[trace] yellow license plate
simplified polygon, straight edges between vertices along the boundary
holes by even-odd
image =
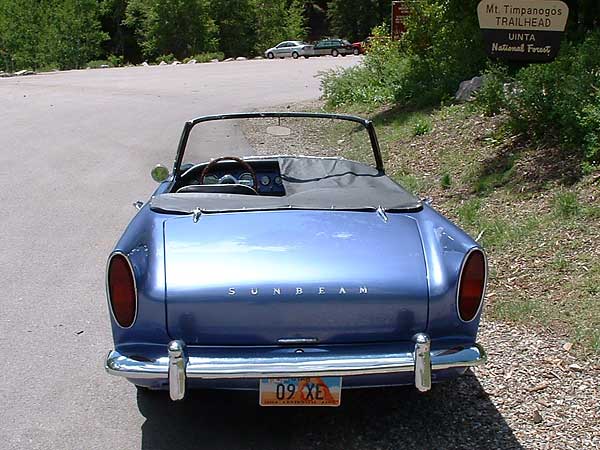
[[[260,398],[259,402],[261,406],[339,406],[341,401],[341,393],[342,377],[311,377],[307,378],[286,378],[260,379]]]

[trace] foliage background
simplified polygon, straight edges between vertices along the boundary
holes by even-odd
[[[559,146],[565,154],[573,155],[581,159],[583,172],[589,172],[600,165],[600,0],[566,0],[570,8],[569,20],[558,59],[550,64],[534,64],[493,61],[485,53],[476,11],[479,0],[421,0],[410,2],[411,14],[406,21],[407,31],[399,42],[391,42],[384,37],[389,31],[388,27],[377,28],[374,32],[375,38],[363,65],[325,74],[322,84],[325,99],[331,107],[361,105],[371,108],[385,104],[393,104],[399,109],[434,108],[452,101],[461,81],[484,74],[483,89],[477,94],[477,103],[487,115],[506,113],[509,118],[506,129],[530,140],[532,144],[542,146]]]
[[[171,56],[178,60],[203,54],[217,52],[229,57],[258,55],[283,40],[304,39],[318,40],[323,37],[335,36],[356,40],[367,38],[373,27],[389,19],[391,0],[320,0],[314,1],[292,0],[0,0],[0,70],[13,71],[24,69],[42,70],[56,68],[65,69],[85,67],[90,60],[97,64],[139,63],[145,60],[152,62]]]

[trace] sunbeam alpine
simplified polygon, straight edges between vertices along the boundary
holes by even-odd
[[[486,354],[476,340],[487,278],[487,264],[484,250],[466,233],[387,176],[373,123],[355,116],[287,112],[281,113],[244,113],[201,117],[185,123],[172,170],[158,165],[151,173],[160,184],[147,203],[136,202],[138,211],[108,258],[106,284],[114,344],[104,363],[109,374],[124,377],[143,390],[168,390],[172,400],[182,400],[190,388],[255,389],[260,406],[338,406],[344,389],[410,385],[425,393],[433,384],[462,375],[469,367],[484,363]]]

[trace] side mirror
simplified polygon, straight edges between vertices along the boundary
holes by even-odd
[[[158,183],[161,183],[166,180],[169,176],[169,170],[164,166],[159,164],[152,169],[151,173],[152,179]]]

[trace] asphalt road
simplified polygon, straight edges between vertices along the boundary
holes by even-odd
[[[334,410],[259,409],[255,393],[198,392],[181,404],[171,404],[165,394],[138,398],[135,388],[124,380],[108,376],[103,369],[103,358],[112,345],[104,289],[104,270],[107,255],[135,211],[131,205],[134,200],[146,200],[154,187],[148,171],[158,161],[170,165],[184,120],[203,114],[255,110],[319,97],[318,71],[357,63],[358,57],[301,60],[251,61],[190,66],[137,68],[66,72],[0,80],[0,195],[2,210],[0,325],[0,449],[137,449],[272,448],[373,448],[377,447],[462,448],[469,442],[462,442],[452,430],[465,424],[453,408],[447,415],[438,405],[469,405],[472,413],[494,406],[478,395],[478,381],[471,376],[422,398],[409,389],[345,393],[342,407]],[[518,447],[499,415],[495,433],[473,437],[482,446],[502,437],[505,448]],[[457,445],[438,447],[424,425],[436,420],[440,441]]]

